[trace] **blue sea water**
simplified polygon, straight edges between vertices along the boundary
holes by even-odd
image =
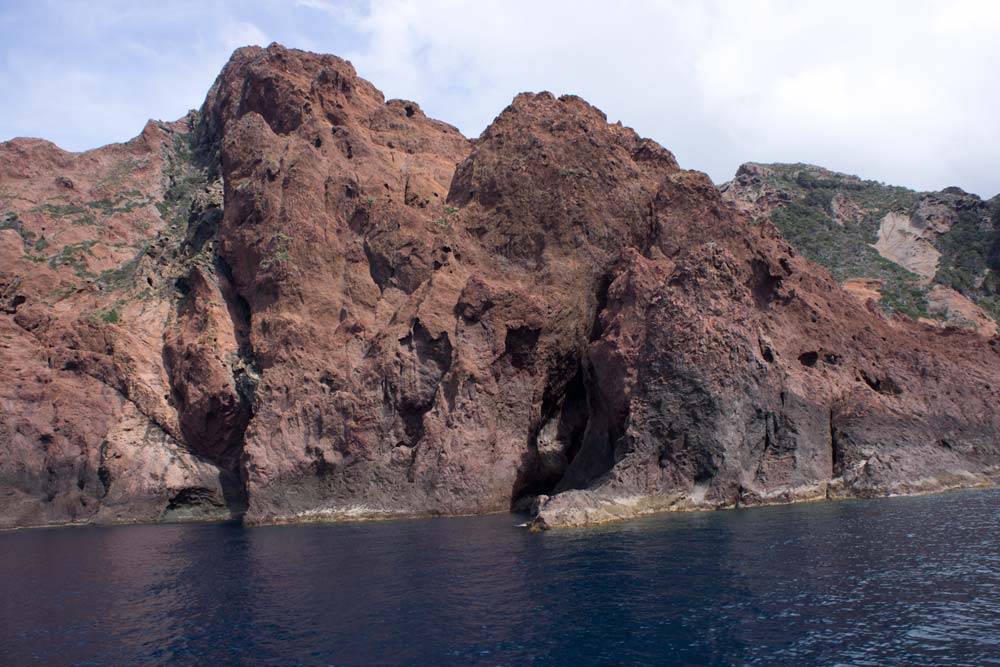
[[[348,524],[243,528],[233,523],[43,529],[0,534],[0,665],[490,665],[789,665],[1000,665],[1000,490],[984,490],[930,496],[659,516],[615,525],[532,534],[517,526],[518,517],[500,516]]]

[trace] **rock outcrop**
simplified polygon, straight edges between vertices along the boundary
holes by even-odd
[[[932,281],[937,272],[941,254],[928,237],[928,228],[915,225],[912,217],[896,212],[889,212],[880,221],[877,240],[873,246],[882,257],[899,265],[917,275],[926,283]]]
[[[864,301],[872,297],[887,313],[900,312],[938,326],[970,328],[989,338],[996,333],[1000,307],[1000,195],[987,201],[952,186],[940,192],[921,193],[803,164],[746,164],[742,165],[733,180],[720,186],[724,199],[757,220],[773,221],[795,248],[811,259],[827,267],[842,284]]]
[[[345,61],[273,46],[237,50],[197,112],[176,124],[151,124],[136,141],[72,155],[43,142],[19,139],[0,146],[3,327],[0,432],[0,526],[241,516],[252,523],[529,510],[537,528],[620,519],[647,512],[915,492],[987,482],[1000,461],[997,401],[1000,376],[999,340],[864,308],[828,274],[796,252],[769,221],[757,222],[726,201],[705,174],[682,170],[668,150],[615,123],[578,97],[520,94],[475,141],[424,115],[417,103],[385,99]],[[848,201],[839,203],[845,217],[856,214]]]
[[[233,380],[218,361],[231,343],[231,323],[214,277],[205,282],[197,303],[177,299],[177,287],[186,272],[211,271],[209,259],[192,257],[181,248],[186,228],[202,209],[191,205],[187,190],[205,193],[205,178],[191,163],[187,142],[193,116],[176,123],[150,123],[136,140],[80,154],[67,153],[42,140],[18,139],[0,145],[0,216],[0,294],[3,302],[0,385],[0,527],[86,521],[147,521],[176,518],[222,518],[239,509],[243,501],[235,446],[231,445],[228,460],[217,444],[211,418],[185,414],[185,398],[217,392],[224,395]],[[195,350],[183,350],[184,361],[173,356],[194,343],[203,336],[200,361]],[[201,368],[185,377],[174,373],[182,365]],[[199,322],[190,321],[186,308],[195,308],[203,314]]]

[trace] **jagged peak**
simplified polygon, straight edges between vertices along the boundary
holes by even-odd
[[[23,153],[41,151],[45,151],[63,154],[73,154],[73,152],[63,149],[53,142],[46,139],[34,137],[19,136],[0,143],[0,151],[5,149]]]
[[[151,509],[121,517],[156,520],[206,497],[216,511],[230,505],[220,472],[237,476],[253,522],[364,515],[368,506],[398,514],[494,511],[583,483],[599,513],[577,504],[588,521],[627,496],[649,508],[710,507],[797,498],[883,494],[955,469],[955,451],[983,452],[960,468],[973,478],[1000,459],[992,434],[999,362],[989,341],[883,317],[838,288],[828,273],[797,257],[771,224],[749,225],[699,172],[679,171],[672,153],[574,95],[524,93],[515,97],[475,144],[434,124],[414,101],[388,100],[342,59],[273,45],[236,50],[204,101],[198,148],[219,148],[216,174],[191,161],[201,151],[112,151],[74,162],[72,172],[42,164],[27,178],[0,177],[24,196],[12,201],[0,250],[19,275],[0,276],[0,306],[23,345],[2,346],[0,388],[28,378],[30,391],[11,395],[14,413],[32,428],[19,429],[13,456],[3,460],[23,483],[31,515],[0,505],[0,525],[32,521],[40,506],[87,520],[130,503]],[[56,481],[37,461],[38,432],[70,463]],[[155,477],[137,463],[151,452],[176,466]],[[905,446],[945,438],[952,444],[912,455]],[[60,436],[47,412],[35,409],[38,396],[58,407]],[[873,451],[908,465],[869,469]],[[169,447],[144,440],[145,424],[161,430]],[[168,125],[151,122],[143,134],[163,138]],[[79,287],[69,296],[54,292],[58,279]],[[122,396],[135,419],[123,433]],[[834,174],[811,165],[791,165],[806,174]],[[30,344],[34,361],[16,356]]]
[[[543,134],[558,134],[569,132],[587,135],[590,142],[598,142],[597,135],[604,133],[610,141],[625,148],[635,162],[657,162],[671,171],[680,169],[673,153],[655,141],[641,136],[633,129],[618,122],[609,124],[606,113],[576,94],[555,95],[548,91],[536,92],[523,92],[516,95],[512,101],[482,133],[479,142],[502,138],[509,129],[519,127],[527,123],[541,130]]]

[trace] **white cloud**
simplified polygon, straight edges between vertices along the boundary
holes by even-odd
[[[349,55],[362,73],[392,96],[416,98],[428,112],[459,125],[466,133],[477,134],[516,92],[527,89],[577,93],[676,152],[683,165],[708,171],[717,180],[727,180],[742,161],[809,161],[872,178],[919,188],[940,188],[954,183],[988,195],[1000,189],[1000,140],[995,119],[1000,113],[1000,2],[802,2],[787,0],[744,2],[632,2],[619,5],[591,2],[507,2],[502,7],[449,0],[377,0],[353,25],[367,40]]]
[[[234,50],[239,47],[248,45],[267,46],[270,41],[263,31],[251,22],[231,20],[225,22],[220,28],[219,34],[221,45],[230,50]]]
[[[230,12],[226,6],[203,2],[179,2],[166,13],[156,7],[129,2],[106,0],[99,13],[86,4],[41,2],[2,15],[5,33],[0,34],[0,88],[9,94],[0,117],[0,141],[17,135],[42,136],[70,150],[83,150],[105,143],[125,140],[139,133],[148,118],[174,120],[198,105],[233,49],[249,43],[268,44],[267,35],[253,22]]]
[[[0,119],[0,138],[27,133],[47,136],[76,149],[136,134],[147,116],[172,118],[197,105],[233,47],[268,41],[343,55],[388,96],[416,99],[427,112],[475,136],[523,89],[577,94],[674,151],[684,166],[706,170],[716,181],[727,180],[743,161],[804,161],[925,190],[955,184],[987,196],[1000,188],[1000,1],[783,0],[636,0],[620,3],[556,0],[471,3],[456,0],[270,1],[179,0],[166,15],[158,7],[120,0],[107,0],[101,13],[82,3],[45,4],[41,15],[30,15],[30,5],[0,10],[0,88],[8,94]],[[56,32],[48,43],[32,43],[47,30]]]
[[[344,16],[347,11],[343,3],[334,2],[333,0],[294,0],[294,6],[318,10],[338,16]]]

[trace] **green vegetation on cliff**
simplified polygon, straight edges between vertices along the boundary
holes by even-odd
[[[769,218],[804,256],[828,268],[838,281],[863,278],[880,280],[881,306],[887,313],[900,312],[915,317],[944,317],[943,313],[928,311],[928,294],[935,284],[951,288],[972,300],[996,319],[1000,314],[1000,197],[987,201],[952,187],[937,193],[922,193],[802,164],[742,165],[735,179],[721,187],[726,197],[749,210],[758,219]],[[897,261],[883,256],[875,246],[887,214],[896,214],[910,221],[912,228],[896,231],[893,240],[905,246],[912,242],[919,252],[929,244],[940,255],[933,276],[922,277]]]

